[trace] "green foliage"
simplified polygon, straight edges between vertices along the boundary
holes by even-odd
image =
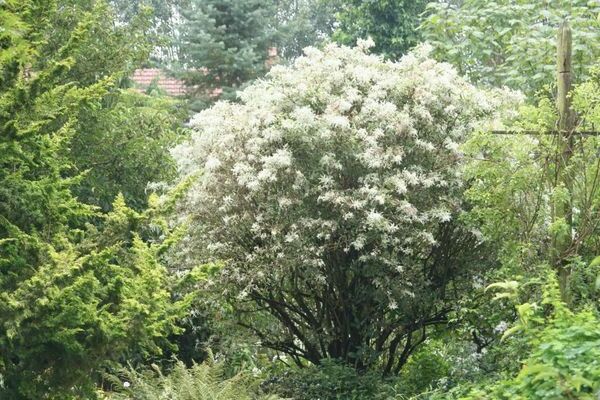
[[[76,202],[69,192],[70,181],[61,178],[70,164],[60,151],[74,134],[73,128],[80,103],[97,100],[105,91],[109,81],[103,80],[87,87],[77,87],[73,85],[59,83],[72,63],[71,58],[56,59],[41,71],[33,67],[39,60],[39,45],[32,41],[37,35],[21,16],[26,14],[22,8],[34,12],[37,8],[27,2],[16,4],[5,3],[0,10],[4,22],[12,28],[3,33],[4,39],[0,48],[1,91],[0,104],[0,151],[2,155],[0,162],[0,234],[3,238],[10,231],[38,232],[46,239],[59,232],[67,223],[89,214],[89,210]],[[48,23],[48,18],[41,18],[37,23],[42,26]]]
[[[198,266],[187,272],[174,289],[178,296],[186,296],[190,298],[189,312],[178,321],[181,331],[169,338],[178,347],[172,354],[187,365],[204,362],[209,354],[207,348],[213,350],[225,359],[222,369],[227,376],[232,376],[243,370],[247,372],[248,368],[231,368],[238,365],[237,360],[245,360],[247,355],[245,351],[244,342],[238,341],[230,322],[231,314],[230,308],[225,306],[224,300],[212,292],[205,282],[215,277],[221,269],[223,265],[210,263]],[[227,328],[221,329],[224,324]]]
[[[187,113],[182,104],[170,98],[144,95],[131,90],[117,90],[107,96],[96,106],[81,113],[78,126],[78,133],[71,142],[69,152],[77,171],[85,173],[74,189],[74,193],[84,202],[100,206],[104,210],[108,210],[114,197],[119,193],[123,194],[128,204],[138,210],[146,208],[148,184],[158,182],[167,182],[176,176],[175,165],[168,153],[170,147],[177,143],[184,135],[180,126]]]
[[[132,90],[125,90],[118,87],[126,82],[126,77],[147,57],[153,43],[149,30],[150,16],[145,8],[141,7],[135,15],[130,16],[126,24],[115,24],[116,16],[112,9],[101,1],[86,12],[91,6],[84,2],[75,2],[68,9],[68,21],[54,21],[61,28],[49,46],[65,46],[73,42],[62,29],[79,31],[77,45],[68,51],[74,62],[66,78],[82,84],[101,76],[108,76],[112,78],[103,96],[92,102],[85,103],[79,108],[77,122],[74,127],[75,133],[67,149],[75,174],[85,173],[73,190],[80,200],[108,210],[117,193],[123,193],[128,203],[138,210],[146,206],[146,191],[148,183],[167,181],[175,175],[175,169],[167,150],[181,137],[180,126],[187,114],[181,104],[169,99],[139,94]],[[57,41],[64,35],[63,43]]]
[[[556,129],[557,113],[548,92],[553,80],[556,29],[566,16],[573,27],[575,76],[583,81],[570,93],[579,131],[600,127],[600,71],[591,64],[600,57],[599,4],[593,1],[442,1],[425,5],[425,1],[225,0],[0,0],[0,399],[266,399],[263,390],[298,399],[597,399],[600,395],[600,223],[600,138],[576,136],[568,166],[557,169],[563,146],[551,135],[493,135],[486,132],[501,121],[513,130],[546,131]],[[201,108],[220,98],[236,102],[220,102],[192,119],[189,140],[173,150],[176,166],[168,152],[188,131],[181,128],[186,112],[181,103],[158,95],[155,84],[146,95],[127,88],[131,71],[147,62],[176,62]],[[461,78],[448,64],[431,61],[426,45],[393,63],[421,38],[430,40],[438,57],[455,65],[475,83],[522,89],[531,101],[516,113],[509,110],[521,97],[508,90],[480,90]],[[310,49],[290,67],[270,65],[295,58],[304,46],[325,43],[330,33],[337,42],[360,45],[358,50],[331,45]],[[163,198],[145,192],[169,186],[179,167],[182,182]],[[379,57],[366,54],[372,42],[358,38],[373,37]],[[269,60],[269,48],[278,47],[278,58]]]
[[[338,25],[333,35],[333,39],[340,43],[348,45],[355,45],[358,39],[365,39],[370,36],[375,42],[374,52],[393,60],[397,59],[418,43],[420,35],[417,29],[421,15],[428,1],[424,0],[372,0],[368,1],[356,0],[341,2],[340,11],[336,14]]]
[[[76,262],[72,247],[64,238],[69,226],[90,215],[91,211],[76,201],[69,191],[71,181],[62,177],[68,164],[60,151],[73,133],[73,126],[78,107],[82,102],[95,99],[103,93],[106,81],[81,88],[71,85],[58,84],[71,62],[68,58],[59,60],[41,70],[33,69],[39,60],[37,36],[24,17],[36,13],[41,5],[36,2],[5,2],[0,7],[0,18],[10,29],[4,30],[0,49],[1,71],[0,130],[0,268],[0,290],[2,294],[0,318],[0,341],[2,345],[0,372],[3,384],[0,390],[10,393],[15,397],[30,395],[27,388],[19,388],[20,383],[36,384],[21,372],[27,371],[39,348],[25,345],[23,341],[28,339],[27,324],[36,324],[42,333],[49,336],[60,332],[45,333],[44,321],[29,319],[54,300],[52,296],[35,300],[45,287],[45,274],[60,280],[61,274],[69,273],[84,263],[94,264],[98,257]],[[46,14],[37,21],[38,26],[46,27],[50,20]],[[48,286],[54,294],[58,289],[50,278]],[[51,315],[46,322],[53,327],[58,323]],[[84,285],[77,288],[85,292],[89,289]],[[67,337],[74,332],[64,331]]]
[[[274,32],[271,21],[276,11],[275,2],[258,0],[193,0],[180,10],[185,20],[181,28],[180,61],[182,68],[180,74],[188,86],[193,89],[197,107],[202,108],[202,104],[208,104],[217,98],[231,99],[235,98],[235,91],[245,83],[265,73],[267,68],[266,62],[269,48],[274,45]],[[222,90],[222,96],[216,90]]]
[[[569,289],[572,299],[572,303],[577,309],[581,309],[587,305],[591,305],[597,308],[600,297],[600,270],[599,265],[594,263],[595,259],[591,263],[587,262],[580,257],[577,257],[572,259],[569,265],[570,270]]]
[[[547,273],[547,265],[557,257],[564,259],[570,273],[566,290],[573,310],[585,310],[596,305],[598,295],[596,287],[598,272],[592,260],[596,257],[598,232],[594,222],[597,218],[598,190],[597,137],[578,137],[574,143],[574,151],[568,167],[561,172],[572,184],[568,189],[557,181],[556,160],[559,151],[555,137],[548,135],[519,135],[505,136],[481,134],[473,137],[464,148],[471,161],[467,169],[470,186],[466,193],[472,208],[467,216],[494,248],[500,267],[495,277],[506,282],[489,287],[502,302],[522,301],[513,318],[500,307],[479,306],[474,315],[481,315],[473,325],[480,332],[487,322],[501,317],[503,321],[515,321],[515,326],[503,332],[503,342],[492,341],[489,347],[490,352],[502,351],[515,361],[529,354],[524,368],[520,374],[492,390],[485,390],[479,379],[501,381],[502,375],[518,373],[510,363],[503,362],[503,367],[456,387],[456,399],[466,395],[474,381],[476,386],[469,398],[478,399],[491,398],[587,398],[586,391],[596,391],[570,378],[582,376],[586,379],[599,380],[593,369],[587,369],[588,358],[579,358],[578,347],[587,348],[587,338],[580,334],[580,329],[587,329],[595,318],[588,310],[573,315],[563,310],[552,318],[545,317],[550,308],[565,308],[560,304],[541,300],[545,294],[532,282]],[[510,124],[516,129],[547,131],[554,128],[557,117],[551,100],[541,98],[536,106],[522,106],[520,116]],[[597,120],[597,77],[594,77],[576,88],[572,95],[574,107],[580,117],[578,130],[592,129]],[[553,207],[564,202],[570,203],[573,214],[573,223],[570,228],[564,219],[553,219]],[[560,235],[568,236],[571,246],[562,254],[553,253],[552,241]],[[514,281],[523,282],[530,281],[526,290],[517,290]],[[545,298],[558,298],[554,294]]]
[[[181,135],[179,126],[187,115],[182,106],[171,100],[146,96],[119,87],[127,84],[127,77],[148,55],[154,43],[149,32],[151,19],[148,8],[142,7],[124,23],[117,23],[115,10],[105,1],[79,0],[48,1],[47,7],[33,8],[31,13],[18,12],[32,22],[30,32],[31,40],[35,42],[38,55],[29,67],[31,71],[41,70],[54,64],[61,65],[61,73],[54,76],[54,83],[82,87],[103,84],[93,93],[89,88],[86,96],[73,109],[72,134],[64,147],[64,171],[72,175],[85,174],[73,188],[79,200],[108,210],[117,193],[123,193],[129,204],[139,210],[146,206],[146,184],[166,180],[176,173],[168,152]]]
[[[113,392],[105,392],[101,398],[108,400],[255,400],[276,400],[276,396],[268,396],[260,395],[256,384],[256,380],[246,375],[237,375],[226,380],[222,376],[221,365],[212,363],[196,364],[188,368],[179,360],[165,376],[158,367],[153,365],[153,370],[138,372],[131,368],[122,372],[120,380],[114,378],[110,379],[114,384]]]
[[[468,218],[496,248],[499,262],[503,267],[505,275],[499,279],[510,279],[510,274],[535,276],[536,266],[559,258],[571,265],[569,269],[573,270],[571,288],[577,307],[585,304],[583,298],[594,299],[595,272],[591,278],[587,266],[597,254],[597,238],[600,233],[596,223],[598,205],[600,201],[600,167],[597,162],[597,150],[599,142],[597,137],[578,136],[574,143],[574,150],[567,168],[557,172],[555,161],[560,150],[554,135],[496,135],[482,133],[472,137],[464,149],[471,160],[466,171],[470,184],[466,196],[472,206]],[[591,130],[600,120],[598,112],[598,78],[594,76],[573,91],[573,106],[579,117],[578,130]],[[518,117],[510,124],[517,129],[545,132],[554,128],[557,118],[554,106],[548,99],[542,98],[537,105],[522,106]],[[553,218],[553,207],[568,202],[572,211],[572,226],[568,226],[565,219]],[[565,252],[558,254],[554,252],[552,244],[560,236],[567,237],[571,244]],[[574,287],[576,281],[585,286]],[[569,188],[562,182],[569,182]]]
[[[115,77],[115,84],[134,70],[138,64],[146,60],[153,46],[147,35],[149,27],[149,10],[144,8],[138,15],[125,24],[115,23],[116,15],[112,7],[104,0],[51,0],[47,1],[32,1],[33,7],[27,12],[22,9],[18,11],[31,26],[31,38],[37,45],[36,49],[39,55],[32,66],[33,70],[43,69],[63,60],[63,72],[59,83],[75,83],[85,86],[107,77]]]
[[[317,365],[324,358],[341,359],[357,369],[382,368],[386,374],[399,371],[412,351],[426,338],[428,327],[444,322],[455,301],[472,285],[467,277],[486,262],[477,237],[464,230],[459,219],[463,183],[459,173],[463,156],[458,154],[459,144],[475,125],[492,120],[511,94],[481,92],[457,76],[450,66],[430,60],[424,47],[395,64],[365,53],[369,42],[356,49],[331,45],[322,51],[312,48],[291,67],[275,67],[266,79],[240,93],[241,103],[219,103],[193,117],[191,139],[173,150],[182,172],[198,176],[178,211],[191,222],[185,248],[180,246],[179,265],[191,265],[218,259],[227,260],[219,279],[222,292],[241,317],[241,323],[259,336],[263,345],[290,355],[297,364],[304,358]],[[267,324],[255,315],[266,315]]]
[[[432,387],[438,386],[439,382],[444,380],[450,375],[452,366],[450,360],[446,358],[447,354],[443,351],[443,347],[440,342],[431,341],[425,345],[411,357],[401,372],[397,381],[395,387],[400,389],[402,394],[407,395],[414,395],[426,391]]]
[[[474,82],[498,86],[506,85],[532,95],[554,80],[555,75],[557,27],[567,18],[573,28],[573,63],[575,75],[581,80],[589,75],[590,69],[600,54],[600,34],[598,29],[600,4],[586,0],[577,0],[566,2],[559,0],[543,1],[467,0],[457,1],[431,2],[427,8],[427,16],[421,27],[423,38],[434,46],[438,57],[453,64]]]
[[[187,299],[177,302],[172,302],[165,268],[159,262],[160,243],[148,245],[128,229],[135,226],[138,215],[126,206],[121,196],[115,201],[114,211],[106,216],[104,229],[98,231],[92,225],[77,247],[62,239],[60,249],[39,243],[40,262],[24,276],[22,272],[11,291],[7,285],[11,280],[3,278],[3,293],[0,311],[3,333],[0,339],[3,348],[1,373],[4,385],[0,393],[17,398],[36,398],[42,393],[63,398],[90,396],[100,370],[121,359],[138,360],[152,354],[159,354],[169,345],[166,339],[170,334],[178,331],[175,324],[187,303]]]
[[[144,4],[150,5],[152,10],[150,32],[156,35],[156,46],[148,63],[170,68],[179,61],[186,60],[180,67],[185,70],[195,58],[190,52],[198,50],[199,45],[192,39],[202,31],[214,39],[214,43],[199,44],[213,50],[218,46],[217,51],[208,51],[201,54],[205,57],[194,61],[198,63],[209,63],[208,59],[217,58],[226,63],[223,67],[236,68],[243,68],[245,62],[238,62],[250,52],[262,51],[256,54],[257,58],[264,61],[267,55],[262,49],[253,47],[255,43],[245,30],[249,25],[253,29],[263,29],[258,33],[268,35],[272,46],[277,48],[278,56],[288,61],[300,56],[304,47],[318,45],[329,37],[334,29],[336,12],[341,8],[340,0],[272,0],[252,3],[247,1],[243,2],[196,2],[188,0],[112,0],[121,21],[129,22],[144,11]],[[243,15],[237,15],[238,8],[245,12],[252,9],[251,18],[243,19]],[[225,51],[229,53],[230,58],[222,58]],[[204,13],[208,18],[200,17],[199,12]],[[184,22],[180,21],[180,15],[184,15]],[[259,20],[251,20],[257,16]],[[186,14],[189,20],[185,20]],[[257,26],[261,22],[263,26]]]
[[[273,64],[282,60],[290,61],[301,55],[305,47],[319,45],[329,37],[334,29],[336,12],[341,8],[340,1],[310,0],[227,0],[192,0],[180,2],[179,9],[185,20],[177,29],[178,33],[174,38],[179,56],[176,74],[184,79],[192,92],[192,108],[198,110],[206,107],[219,99],[236,100],[236,91],[244,87],[250,81],[263,76]],[[270,50],[275,50],[276,54],[270,54]]]
[[[278,54],[285,60],[290,61],[302,55],[303,49],[309,46],[317,46],[328,39],[335,30],[336,20],[336,13],[340,10],[342,2],[338,0],[276,0],[277,12],[275,16],[276,36],[276,43]]]
[[[127,24],[134,22],[142,16],[149,16],[149,25],[146,32],[147,40],[154,45],[154,47],[149,60],[144,60],[144,64],[162,66],[167,65],[177,59],[177,47],[175,41],[176,36],[179,26],[179,21],[178,8],[187,3],[188,0],[109,0],[109,2],[114,8],[118,18],[119,22]]]
[[[368,372],[364,374],[360,374],[353,368],[333,360],[323,360],[319,366],[291,370],[282,375],[273,377],[266,384],[274,391],[284,397],[299,400],[311,400],[315,399],[328,400],[335,400],[390,399],[393,393],[392,385],[382,378],[380,374],[375,372]]]
[[[550,273],[548,281],[544,288],[544,295],[541,304],[525,303],[517,306],[520,322],[509,331],[511,335],[518,330],[526,337],[532,347],[532,351],[523,362],[523,366],[517,376],[498,383],[491,388],[473,389],[465,399],[596,399],[600,391],[600,326],[597,314],[589,310],[573,313],[561,302],[556,278]]]
[[[110,23],[111,14],[103,2],[82,2],[13,1],[0,4],[0,19],[11,29],[3,30],[0,48],[0,152],[0,349],[0,397],[14,399],[67,398],[92,398],[96,379],[100,370],[126,358],[134,360],[158,353],[169,346],[165,338],[177,330],[174,323],[187,301],[172,302],[166,271],[159,261],[160,243],[147,244],[132,232],[137,214],[126,206],[122,196],[117,199],[114,212],[104,217],[104,228],[90,226],[84,229],[83,222],[95,215],[91,208],[78,202],[69,190],[80,178],[70,178],[69,143],[76,136],[83,112],[101,101],[114,85],[115,79],[103,75],[109,70],[123,67],[123,60],[109,57],[88,68],[101,49],[101,39],[122,41],[121,32]],[[110,232],[122,232],[117,237]]]
[[[557,319],[544,328],[537,340],[539,344],[525,362],[523,368],[517,377],[503,385],[499,390],[501,398],[512,399],[561,399],[565,398],[592,399],[597,398],[600,388],[600,365],[598,361],[600,356],[600,337],[599,320],[592,312],[586,311],[575,315]]]

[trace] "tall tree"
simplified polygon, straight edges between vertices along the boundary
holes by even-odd
[[[187,110],[181,101],[158,95],[146,95],[131,89],[113,88],[103,99],[92,108],[86,108],[80,112],[77,125],[78,131],[71,141],[69,148],[69,155],[77,172],[82,173],[82,177],[72,189],[82,202],[99,206],[105,211],[109,210],[116,195],[122,193],[129,205],[137,210],[146,208],[149,192],[149,185],[169,182],[176,177],[175,164],[169,154],[169,149],[185,136],[182,124],[187,117]]]
[[[427,0],[352,0],[342,2],[341,10],[337,13],[338,26],[333,37],[337,42],[348,45],[355,45],[357,40],[371,37],[375,42],[374,51],[390,59],[397,59],[409,49],[418,43],[420,36],[417,31],[419,24],[420,16],[428,2]]]
[[[277,10],[274,2],[262,0],[194,0],[180,11],[185,21],[181,27],[180,58],[181,67],[180,75],[192,90],[196,108],[201,108],[217,98],[233,99],[237,90],[249,81],[264,74],[267,69],[267,60],[269,56],[269,49],[276,46],[274,19]]]
[[[129,85],[128,76],[145,61],[156,44],[152,10],[139,3],[136,11],[117,24],[118,12],[106,2],[98,2],[90,0],[63,0],[59,2],[62,12],[46,15],[50,22],[47,26],[37,25],[34,30],[35,34],[47,39],[36,49],[43,55],[32,68],[45,68],[46,63],[53,62],[55,54],[61,52],[73,62],[60,77],[62,84],[73,83],[83,86],[104,78],[106,82],[102,96],[96,102],[84,102],[77,109],[77,117],[74,121],[72,140],[65,150],[75,174],[84,173],[84,177],[74,186],[74,190],[80,200],[109,210],[116,194],[122,193],[128,203],[139,210],[145,207],[147,198],[146,187],[148,183],[166,180],[173,176],[174,170],[168,149],[180,135],[179,126],[187,116],[181,103],[158,96],[150,96],[125,88]]]
[[[148,31],[151,35],[150,39],[154,45],[150,60],[145,60],[146,64],[157,66],[169,66],[178,59],[177,46],[177,38],[179,33],[180,19],[180,9],[183,5],[187,4],[189,0],[109,0],[114,7],[119,20],[123,23],[128,24],[135,20],[142,14],[147,13],[150,9],[150,26]]]
[[[96,380],[103,367],[125,359],[140,359],[146,355],[160,352],[160,346],[167,346],[165,338],[175,330],[174,321],[180,307],[171,302],[165,269],[158,263],[158,246],[149,246],[132,233],[140,217],[126,206],[121,196],[115,203],[115,212],[103,219],[103,229],[85,228],[84,223],[94,214],[92,209],[77,201],[70,190],[78,178],[72,176],[67,149],[76,132],[82,110],[99,104],[114,83],[111,77],[78,76],[90,66],[85,56],[89,43],[101,45],[103,39],[96,34],[111,16],[103,2],[94,2],[94,6],[77,15],[63,14],[74,3],[58,1],[4,1],[0,6],[0,130],[0,346],[0,397],[9,399],[72,398],[94,398]],[[78,19],[69,35],[55,27],[56,21],[68,18]],[[48,36],[55,29],[58,36]]]
[[[277,29],[277,41],[278,55],[287,61],[292,60],[302,55],[305,47],[321,45],[324,41],[328,40],[335,30],[336,20],[335,16],[341,7],[341,1],[337,0],[277,0],[277,7],[276,21]]]

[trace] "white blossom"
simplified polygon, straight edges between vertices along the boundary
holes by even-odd
[[[501,334],[505,332],[508,329],[509,325],[506,321],[500,321],[494,328],[494,332]]]
[[[211,171],[216,169],[220,167],[221,166],[221,162],[217,157],[210,155],[207,159],[204,166],[207,171]]]
[[[232,283],[238,295],[243,299],[261,279],[285,279],[291,269],[300,270],[313,285],[326,285],[329,279],[327,263],[335,262],[330,252],[341,252],[339,259],[350,260],[344,267],[360,269],[366,265],[378,281],[373,290],[381,290],[381,298],[388,298],[391,309],[418,291],[421,265],[418,260],[437,244],[435,237],[440,223],[448,222],[461,208],[463,158],[459,154],[461,145],[473,130],[498,118],[496,111],[509,95],[477,89],[461,78],[451,66],[428,58],[430,48],[422,45],[396,62],[388,62],[366,50],[374,45],[371,40],[364,40],[355,49],[330,45],[321,50],[309,47],[291,66],[274,66],[266,78],[257,81],[239,93],[240,102],[220,102],[194,116],[190,121],[191,137],[172,151],[181,179],[194,178],[190,188],[177,208],[179,220],[189,221],[189,234],[179,256],[184,264],[196,265],[207,260],[228,260],[221,278]]]
[[[374,210],[371,210],[367,215],[366,220],[367,224],[371,226],[376,226],[380,225],[384,222],[384,218],[382,214]]]

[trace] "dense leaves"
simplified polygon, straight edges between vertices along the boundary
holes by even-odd
[[[9,398],[39,398],[44,394],[56,398],[70,398],[91,397],[101,368],[125,358],[133,361],[151,354],[159,354],[168,344],[164,338],[177,331],[175,321],[181,314],[183,303],[171,303],[166,271],[159,263],[157,253],[159,246],[148,246],[135,234],[129,242],[120,242],[122,237],[132,236],[128,230],[136,217],[135,212],[125,207],[122,196],[115,202],[115,210],[107,216],[106,227],[100,232],[91,232],[78,247],[64,242],[59,250],[39,242],[39,264],[28,267],[29,273],[10,277],[19,279],[15,289],[6,286],[13,279],[3,279],[2,313],[2,373],[4,386],[0,392]],[[36,238],[17,237],[18,242]]]
[[[567,398],[594,399],[600,389],[600,368],[598,357],[600,334],[597,315],[588,309],[574,314],[561,302],[556,278],[551,274],[544,287],[541,303],[524,303],[516,307],[519,317],[519,322],[505,333],[505,337],[518,331],[526,337],[533,348],[528,357],[524,360],[520,372],[513,378],[500,382],[489,389],[473,389],[465,399],[562,399]],[[544,307],[552,311],[544,313]]]
[[[278,9],[276,15],[276,45],[280,56],[286,61],[290,61],[302,55],[305,47],[319,45],[328,40],[337,25],[336,14],[341,9],[341,1],[337,0],[279,0],[276,2]]]
[[[600,54],[598,30],[600,5],[597,1],[579,0],[566,3],[560,0],[544,1],[494,1],[469,0],[458,2],[452,1],[432,2],[428,5],[427,16],[421,28],[424,38],[436,48],[436,55],[445,61],[450,62],[474,82],[498,86],[507,85],[531,95],[554,82],[556,59],[556,30],[564,20],[568,20],[574,30],[573,63],[575,75],[582,80],[587,76]]]
[[[170,148],[184,136],[184,130],[180,123],[185,119],[186,110],[183,104],[172,99],[158,96],[141,94],[131,89],[113,91],[110,95],[105,96],[95,108],[83,111],[78,120],[79,133],[71,141],[69,151],[75,168],[84,175],[74,189],[79,199],[89,204],[97,205],[108,211],[115,196],[119,193],[123,194],[128,204],[139,210],[145,208],[149,191],[149,184],[165,183],[171,181],[176,175],[175,165],[168,153]]]
[[[566,175],[567,188],[558,175],[556,160],[560,155],[560,144],[554,135],[492,135],[488,133],[474,136],[467,145],[467,151],[473,158],[466,172],[472,183],[466,194],[473,206],[470,216],[486,237],[499,248],[499,261],[503,263],[506,273],[517,273],[532,272],[534,266],[540,263],[550,263],[553,257],[559,257],[572,265],[574,277],[582,285],[573,288],[575,299],[589,296],[590,279],[576,275],[586,274],[585,269],[577,267],[580,262],[587,266],[599,252],[597,237],[598,202],[600,198],[599,177],[600,172],[597,160],[598,138],[579,135],[573,143],[573,154],[569,161],[569,167],[559,172]],[[597,99],[598,87],[597,78],[593,78],[573,91],[574,109],[579,116],[579,130],[591,129],[598,121]],[[546,132],[553,129],[557,117],[553,104],[546,99],[541,99],[537,106],[523,106],[519,118],[512,123],[518,129]],[[565,220],[554,220],[552,216],[557,202],[566,198],[572,209],[572,226],[567,226]],[[570,247],[560,254],[553,254],[552,240],[566,230],[571,230]]]
[[[158,261],[158,245],[147,245],[139,237],[131,236],[132,223],[123,221],[140,217],[126,207],[122,196],[117,199],[114,212],[106,216],[101,228],[83,225],[94,215],[93,209],[77,201],[70,189],[80,178],[70,175],[69,143],[77,136],[82,113],[99,104],[113,86],[114,78],[103,75],[102,68],[118,68],[110,65],[112,58],[94,66],[101,75],[87,73],[89,59],[81,56],[84,49],[97,48],[96,40],[105,36],[108,40],[120,37],[118,32],[102,31],[111,15],[101,1],[85,12],[85,3],[30,2],[5,2],[0,9],[0,17],[8,30],[4,30],[0,56],[2,99],[0,103],[1,126],[0,147],[2,153],[0,173],[0,345],[0,397],[15,399],[66,398],[92,398],[100,370],[126,358],[134,360],[158,353],[168,346],[165,338],[177,330],[174,323],[184,303],[172,302],[165,268]],[[61,31],[54,36],[45,36],[50,30],[64,27],[57,22],[73,23],[73,32]],[[80,10],[79,20],[70,21],[76,14],[70,7]]]
[[[366,1],[353,0],[340,2],[340,10],[335,17],[338,23],[333,36],[334,40],[346,45],[354,45],[358,39],[370,37],[375,41],[374,51],[388,58],[396,60],[419,42],[420,35],[417,29],[421,16],[428,2],[424,0],[372,0]]]
[[[276,12],[275,4],[258,0],[219,0],[201,1],[195,0],[180,11],[185,19],[181,36],[181,47],[186,49],[180,61],[183,67],[181,75],[189,87],[193,89],[195,97],[202,103],[210,102],[213,97],[233,98],[237,89],[250,80],[262,75],[266,70],[270,47],[274,47],[274,33],[271,16]]]

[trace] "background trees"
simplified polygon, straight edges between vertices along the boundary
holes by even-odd
[[[127,203],[139,210],[145,207],[148,194],[146,190],[148,183],[166,181],[174,177],[174,167],[168,154],[169,148],[183,135],[181,126],[187,115],[184,105],[178,101],[146,95],[127,89],[130,74],[146,60],[156,44],[156,34],[152,25],[151,10],[141,5],[136,14],[128,15],[125,23],[117,23],[117,12],[105,2],[75,1],[60,5],[68,8],[53,17],[47,30],[37,26],[42,36],[52,38],[41,49],[44,61],[51,59],[53,50],[67,44],[73,45],[73,49],[63,49],[65,55],[73,59],[73,64],[62,79],[68,83],[86,84],[103,78],[106,82],[104,92],[93,102],[82,103],[77,109],[73,137],[66,149],[73,168],[72,173],[84,175],[73,188],[79,199],[107,210],[111,207],[114,198],[119,192],[124,195]],[[73,38],[72,31],[80,33]]]
[[[332,32],[335,19],[335,12],[339,7],[338,3],[319,0],[298,0],[262,1],[251,0],[235,1],[218,1],[196,0],[182,4],[178,9],[184,21],[177,29],[177,36],[174,40],[178,49],[177,74],[183,78],[191,89],[196,109],[204,108],[218,99],[234,100],[236,91],[242,88],[251,80],[262,77],[272,65],[282,60],[290,61],[301,54],[304,47],[320,43],[327,39]]]
[[[275,47],[273,17],[277,10],[274,3],[257,0],[235,0],[217,1],[195,0],[180,10],[184,19],[179,46],[181,50],[180,61],[183,67],[181,74],[187,85],[194,90],[194,97],[205,103],[210,102],[212,97],[229,99],[234,98],[236,90],[249,81],[264,74],[267,67],[266,61],[269,56],[269,48]]]
[[[427,9],[427,16],[421,28],[424,38],[434,46],[436,56],[455,65],[461,74],[468,76],[473,82],[496,86],[505,85],[531,95],[554,82],[555,66],[555,46],[556,30],[566,17],[575,31],[575,44],[573,56],[574,75],[582,81],[589,73],[599,55],[598,40],[598,15],[600,7],[597,3],[583,0],[570,1],[568,5],[561,1],[546,1],[542,2],[528,1],[517,2],[507,1],[467,1],[460,2],[431,2]]]
[[[116,195],[122,193],[128,204],[138,210],[146,208],[149,192],[147,184],[172,181],[176,175],[175,165],[168,153],[170,148],[185,136],[185,128],[181,126],[187,115],[187,109],[181,101],[160,96],[141,94],[131,89],[115,88],[92,108],[82,110],[78,119],[78,133],[70,142],[69,153],[77,172],[82,173],[82,177],[73,188],[74,193],[84,202],[100,206],[105,210],[109,210]]]
[[[276,18],[278,55],[284,60],[289,62],[302,55],[305,47],[318,45],[328,40],[335,28],[336,22],[336,14],[341,8],[342,1],[337,0],[280,0],[276,2],[277,8]]]
[[[420,23],[420,17],[429,1],[421,0],[394,1],[386,0],[364,1],[356,0],[340,2],[340,9],[336,16],[338,24],[333,36],[334,40],[347,45],[354,45],[358,39],[370,37],[375,41],[374,52],[381,54],[390,59],[396,60],[419,42],[420,34],[417,29]]]
[[[426,2],[392,2],[388,1],[354,2],[311,0],[232,1],[184,0],[173,2],[154,0],[151,4],[155,10],[151,25],[147,31],[152,33],[155,46],[152,62],[168,69],[185,80],[189,88],[192,107],[196,110],[204,109],[219,99],[235,100],[235,92],[252,80],[263,76],[275,62],[286,63],[301,55],[303,47],[319,45],[330,40],[353,46],[359,38],[373,37],[376,42],[375,51],[395,60],[418,42],[417,27]],[[122,20],[131,21],[144,10],[140,1],[124,3],[118,0],[113,0]]]

